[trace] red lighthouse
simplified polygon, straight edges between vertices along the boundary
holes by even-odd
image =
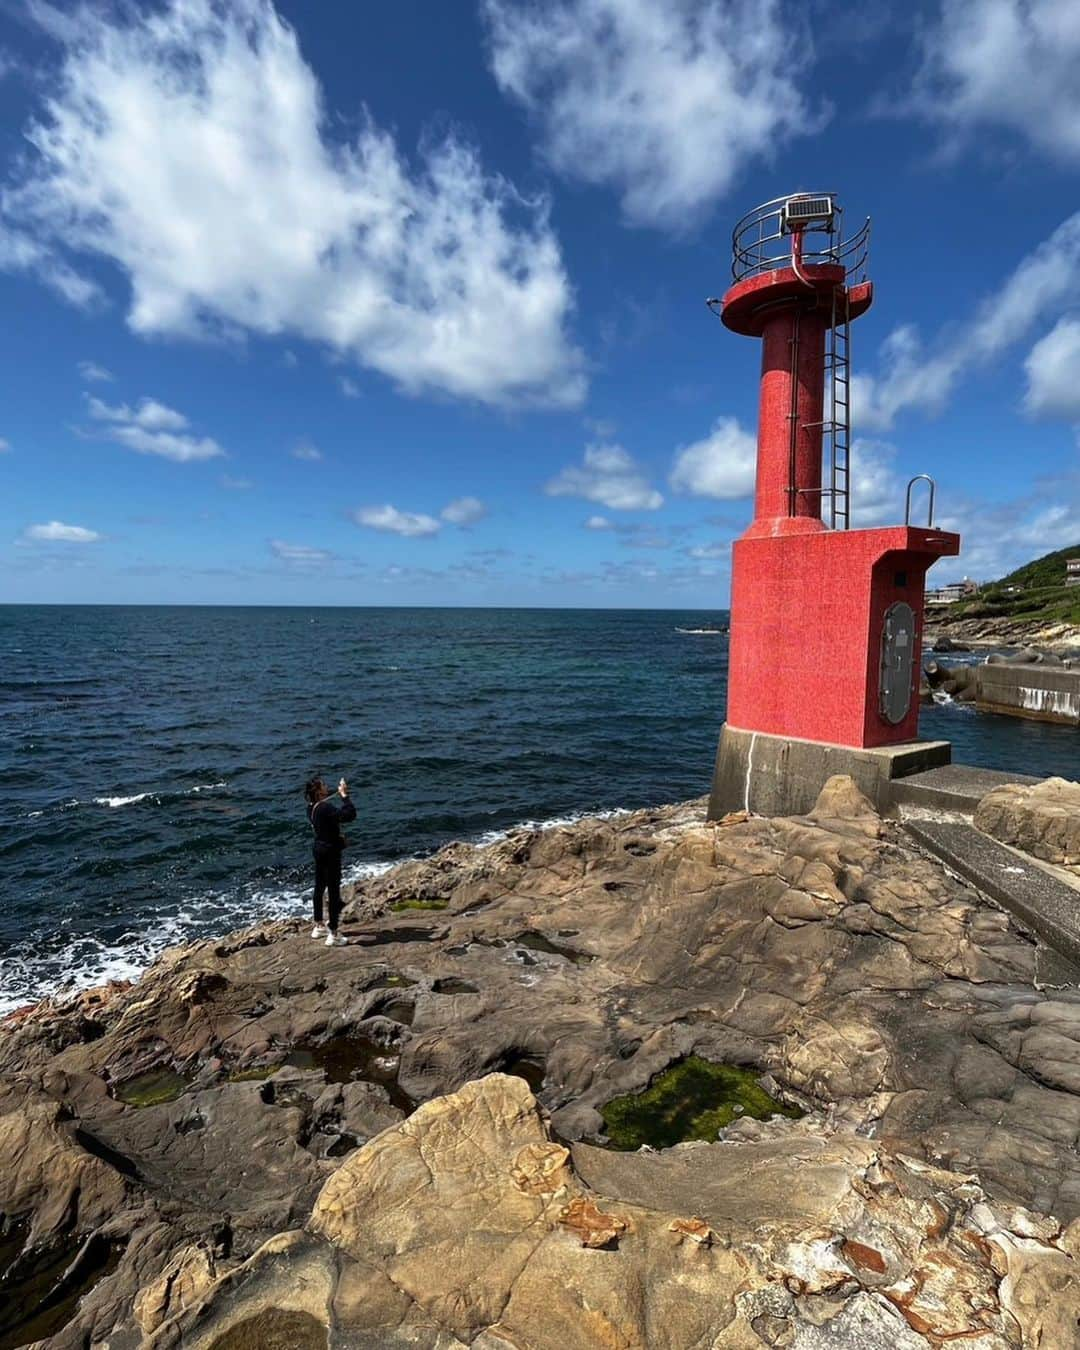
[[[727,722],[722,733],[710,810],[713,818],[736,807],[769,812],[808,809],[828,774],[847,771],[881,803],[890,779],[949,760],[948,744],[917,742],[919,665],[925,574],[935,559],[959,552],[959,536],[933,528],[933,484],[926,527],[910,524],[910,484],[905,524],[873,529],[850,529],[850,326],[872,303],[873,289],[867,274],[870,221],[845,239],[842,210],[832,194],[800,193],[759,206],[740,221],[733,234],[733,284],[721,300],[709,302],[729,330],[762,340],[754,519],[733,547]]]

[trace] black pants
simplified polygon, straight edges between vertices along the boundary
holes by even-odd
[[[326,848],[318,846],[314,849],[315,869],[315,880],[313,900],[314,921],[317,925],[327,922],[324,918],[323,900],[324,892],[328,894],[328,926],[333,933],[337,931],[342,905],[340,890],[342,863],[342,852],[340,848]]]

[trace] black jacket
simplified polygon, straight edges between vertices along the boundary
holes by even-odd
[[[345,844],[340,828],[341,824],[353,821],[356,817],[356,808],[351,800],[336,794],[308,807],[308,816],[314,835],[313,848],[315,852],[323,853],[335,849],[340,850]]]

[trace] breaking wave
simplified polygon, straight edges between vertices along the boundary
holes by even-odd
[[[91,800],[93,805],[116,808],[137,803],[146,800],[151,800],[158,803],[165,799],[199,794],[205,792],[226,788],[228,784],[223,781],[207,784],[197,784],[190,788],[176,793],[155,792],[149,791],[128,795],[95,797]],[[72,806],[84,805],[78,801],[73,801]]]
[[[167,912],[157,911],[148,927],[124,931],[108,938],[86,933],[56,933],[53,942],[14,944],[0,963],[0,1017],[50,996],[67,996],[114,981],[134,981],[167,949],[202,939],[215,938],[259,923],[308,918],[310,893],[307,883],[253,888],[237,894],[204,894],[178,903]],[[516,830],[569,826],[588,818],[610,819],[626,813],[622,809],[560,815],[542,821],[524,820],[508,829],[487,831],[467,841],[481,847],[499,842]],[[413,858],[406,856],[393,861],[358,861],[344,868],[343,883],[350,884],[378,876]]]

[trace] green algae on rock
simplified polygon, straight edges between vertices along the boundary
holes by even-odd
[[[691,1140],[715,1141],[719,1130],[744,1114],[761,1120],[777,1113],[797,1120],[804,1112],[776,1100],[759,1085],[756,1071],[712,1063],[693,1054],[656,1076],[644,1091],[615,1098],[600,1109],[611,1145],[621,1151],[633,1151],[644,1145],[660,1149]]]
[[[393,903],[388,907],[392,912],[421,911],[438,911],[447,909],[448,901],[437,899],[405,899]]]
[[[228,1075],[226,1081],[230,1083],[236,1083],[252,1081],[262,1081],[270,1077],[280,1069],[284,1061],[279,1060],[273,1062],[235,1070]]]
[[[191,1078],[170,1069],[159,1069],[142,1074],[128,1080],[117,1086],[114,1093],[115,1097],[127,1105],[140,1108],[163,1104],[177,1099],[190,1086]]]

